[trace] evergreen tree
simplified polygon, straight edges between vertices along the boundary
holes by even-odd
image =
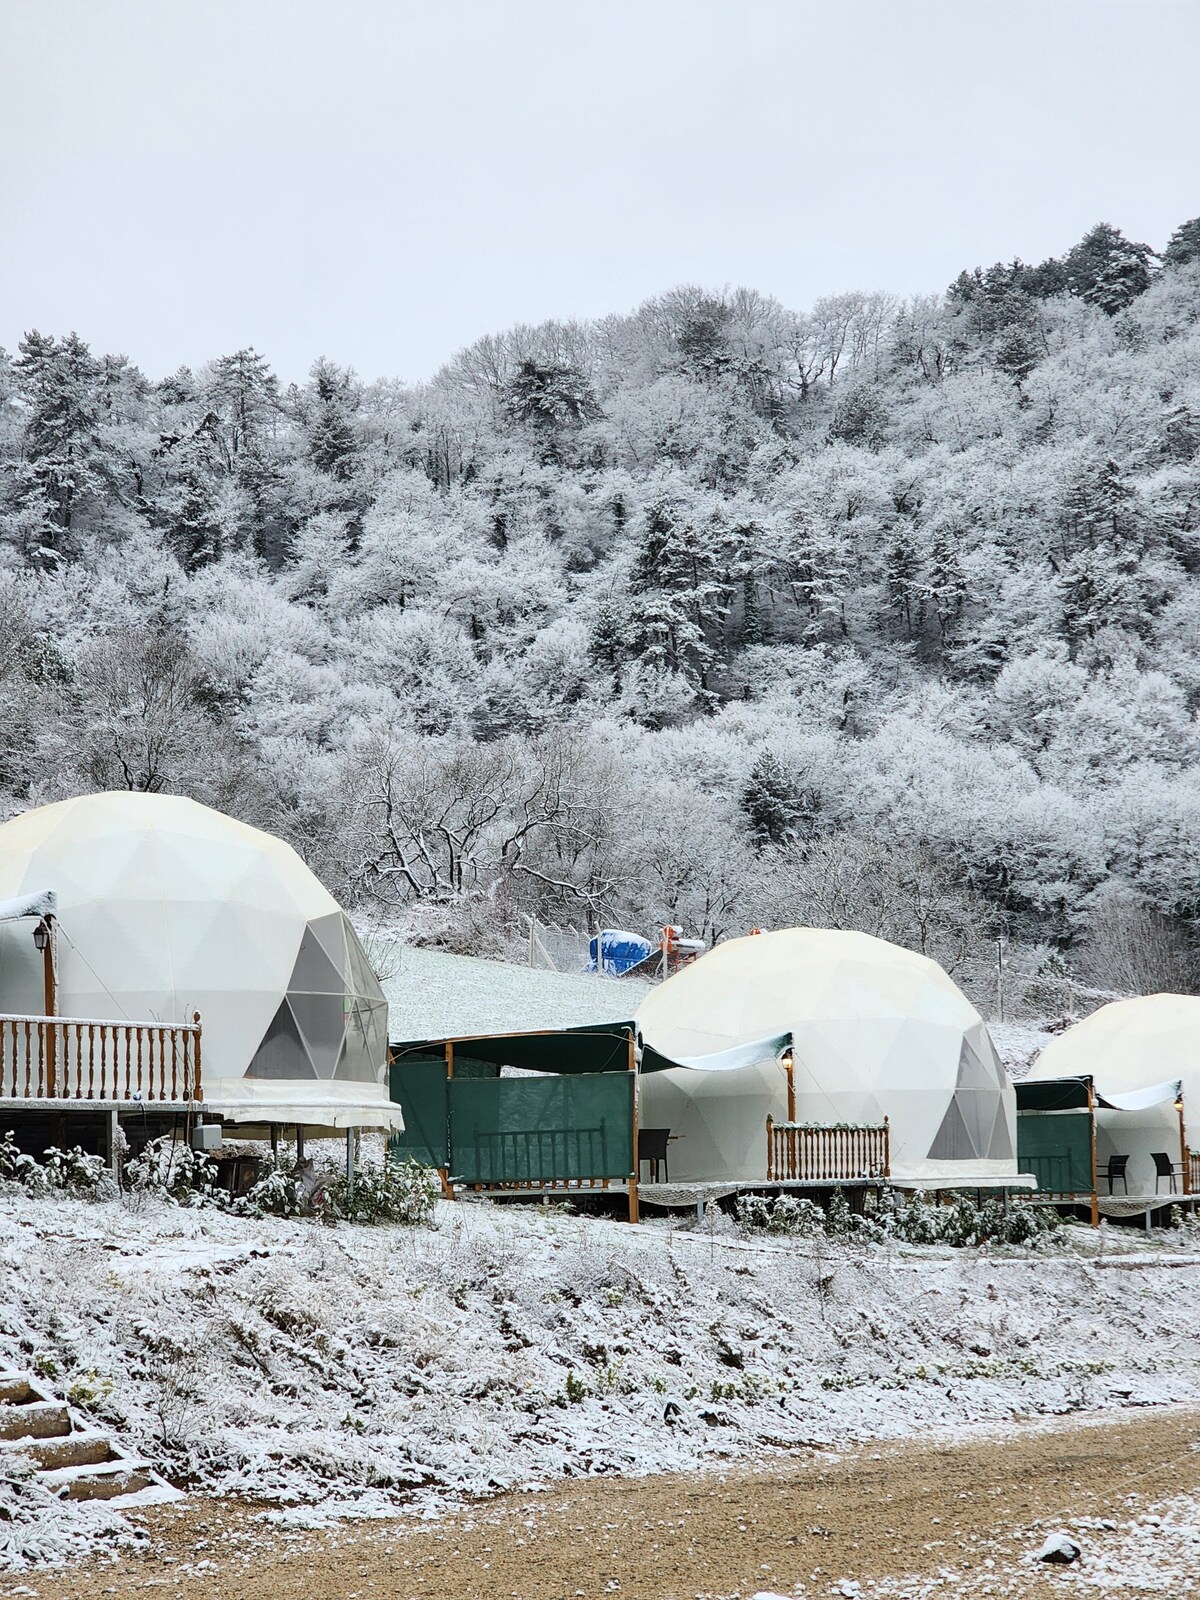
[[[306,423],[309,456],[320,471],[342,483],[353,477],[358,449],[358,442],[352,414],[356,404],[352,374],[321,358],[314,366],[311,372],[313,396]]]
[[[1200,260],[1200,216],[1182,224],[1174,231],[1163,253],[1163,261],[1166,266],[1179,267]]]
[[[23,442],[24,468],[20,478],[19,498],[27,505],[36,523],[44,557],[58,555],[72,530],[81,507],[100,495],[104,480],[104,459],[100,435],[98,387],[102,370],[85,343],[73,332],[60,341],[33,331],[22,340],[14,367],[28,410]]]
[[[1063,267],[1069,292],[1097,306],[1111,316],[1124,309],[1149,286],[1154,253],[1148,245],[1131,242],[1116,228],[1106,223],[1098,223],[1063,259]]]
[[[778,847],[792,842],[797,838],[805,812],[805,804],[800,788],[787,772],[778,758],[770,749],[765,749],[757,759],[739,796],[739,806],[747,821],[755,848],[760,851],[769,846]]]

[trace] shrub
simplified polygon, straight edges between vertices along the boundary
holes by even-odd
[[[0,1142],[0,1177],[16,1182],[33,1192],[58,1191],[95,1199],[109,1190],[111,1181],[103,1157],[86,1154],[78,1145],[65,1152],[53,1146],[45,1149],[42,1163],[17,1148],[13,1134],[10,1130]]]
[[[958,1194],[951,1206],[932,1205],[920,1191],[902,1205],[894,1191],[886,1189],[879,1193],[867,1191],[862,1216],[852,1214],[844,1193],[835,1189],[825,1211],[809,1200],[784,1193],[774,1197],[743,1195],[737,1200],[737,1219],[742,1231],[808,1237],[823,1232],[831,1237],[852,1236],[871,1243],[895,1242],[914,1245],[944,1244],[957,1249],[989,1244],[1034,1245],[1061,1226],[1059,1217],[1052,1208],[1036,1207],[1017,1199],[1006,1208],[998,1198],[978,1206],[968,1194]]]
[[[305,1208],[305,1196],[297,1177],[296,1164],[281,1157],[267,1157],[257,1180],[245,1195],[232,1201],[229,1208],[239,1214],[255,1216],[271,1215],[286,1217],[298,1216]]]
[[[363,1166],[349,1179],[343,1174],[326,1182],[321,1195],[323,1213],[332,1218],[360,1223],[393,1223],[410,1226],[430,1226],[440,1190],[435,1171],[408,1159],[401,1163],[387,1161],[381,1166]]]
[[[171,1135],[163,1135],[148,1142],[138,1156],[127,1163],[124,1170],[131,1189],[136,1192],[158,1194],[185,1205],[194,1203],[202,1196],[210,1192],[216,1175],[216,1167],[205,1152],[195,1151],[186,1142],[181,1143]]]
[[[824,1227],[824,1215],[819,1206],[805,1198],[783,1193],[773,1197],[745,1193],[738,1197],[735,1214],[739,1228],[745,1233],[761,1232],[769,1234],[787,1236],[810,1236]]]

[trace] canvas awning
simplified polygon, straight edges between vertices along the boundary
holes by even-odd
[[[637,1031],[632,1020],[548,1031],[486,1035],[464,1038],[393,1042],[390,1047],[393,1063],[411,1059],[445,1059],[447,1046],[452,1046],[455,1062],[472,1061],[525,1070],[560,1074],[609,1072],[627,1069],[629,1034]],[[677,1069],[711,1072],[731,1071],[778,1057],[793,1043],[790,1031],[703,1055],[673,1058],[642,1042],[638,1061],[642,1074]]]
[[[561,1029],[398,1042],[390,1044],[391,1061],[445,1059],[448,1046],[452,1046],[455,1062],[470,1061],[556,1074],[603,1073],[628,1069],[629,1035],[636,1031],[632,1019],[606,1024]]]
[[[0,922],[35,917],[43,917],[56,914],[57,900],[55,890],[44,890],[0,901]]]
[[[679,1068],[705,1072],[733,1071],[777,1058],[792,1045],[794,1035],[789,1031],[746,1042],[726,1049],[697,1056],[682,1056],[674,1058],[659,1051],[649,1044],[642,1045],[641,1070],[645,1073]]]
[[[1015,1085],[1019,1112],[1041,1112],[1086,1109],[1089,1102],[1088,1089],[1092,1086],[1096,1108],[1120,1111],[1135,1112],[1178,1101],[1182,1093],[1181,1079],[1170,1079],[1133,1092],[1121,1093],[1104,1093],[1089,1075],[1080,1076],[1019,1082]]]

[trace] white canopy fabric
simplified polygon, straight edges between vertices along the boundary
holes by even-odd
[[[202,1015],[204,1101],[233,1118],[239,1104],[256,1113],[265,1096],[280,1093],[276,1120],[316,1122],[302,1112],[306,1104],[320,1114],[335,1100],[340,1125],[383,1126],[395,1114],[387,1095],[387,1003],[352,927],[338,904],[289,845],[183,797],[120,792],[84,796],[27,812],[0,826],[0,894],[11,904],[33,904],[47,882],[57,894],[59,1010],[63,1015],[172,1023]],[[0,1012],[36,1013],[42,1009],[42,964],[31,939],[14,925],[0,923]]]
[[[0,922],[36,917],[42,918],[56,913],[57,902],[54,890],[44,890],[28,894],[22,895],[0,901]]]
[[[727,1049],[689,1057],[680,1056],[672,1057],[675,1066],[697,1072],[728,1072],[780,1058],[793,1041],[790,1031],[758,1039]]]
[[[892,1173],[899,1179],[933,1183],[1015,1178],[1015,1097],[978,1012],[935,962],[870,936],[841,930],[789,929],[725,942],[651,992],[635,1015],[645,1042],[675,1061],[696,1061],[720,1052],[744,1051],[756,1059],[733,1070],[706,1072],[680,1069],[642,1076],[640,1124],[670,1127],[676,1136],[669,1153],[670,1181],[746,1180],[766,1175],[765,1117],[786,1117],[786,1078],[774,1044],[792,1035],[798,1122],[859,1125],[891,1124]]]
[[[1101,1103],[1108,1108],[1133,1112],[1145,1110],[1168,1103],[1173,1104],[1182,1095],[1182,1079],[1171,1079],[1163,1083],[1149,1086],[1143,1090],[1126,1093],[1101,1095]]]

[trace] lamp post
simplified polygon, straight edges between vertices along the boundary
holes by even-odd
[[[35,946],[43,958],[44,1000],[44,1016],[52,1019],[57,1013],[56,954],[55,918],[49,912],[37,924],[33,933]],[[44,1057],[47,1091],[52,1097],[56,1091],[56,1069],[57,1037],[54,1023],[48,1022],[42,1025],[44,1030]]]
[[[784,1051],[780,1059],[786,1075],[787,1101],[787,1119],[790,1124],[794,1124],[796,1120],[796,1107],[794,1073],[794,1049],[790,1044]]]

